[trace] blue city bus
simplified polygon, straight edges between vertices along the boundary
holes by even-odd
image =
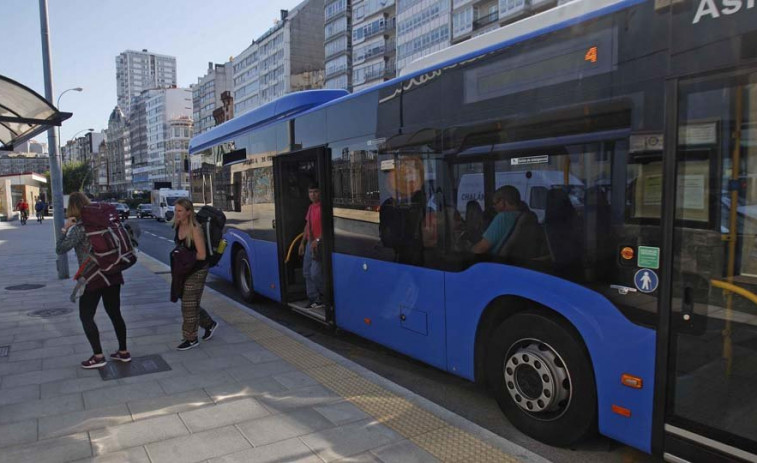
[[[596,432],[671,461],[757,461],[757,399],[752,392],[757,375],[757,57],[757,11],[752,0],[583,0],[567,3],[443,50],[409,65],[400,77],[352,94],[339,90],[315,90],[286,95],[194,137],[190,143],[191,197],[196,205],[211,204],[226,212],[228,249],[213,272],[234,283],[245,300],[261,295],[322,323],[356,334],[458,376],[488,385],[507,418],[522,432],[551,445],[568,445]],[[316,182],[322,191],[323,265],[327,306],[308,308],[298,248],[309,203],[307,186]],[[495,215],[493,193],[505,184],[517,188],[521,198],[518,217],[506,241],[494,254],[471,253]]]

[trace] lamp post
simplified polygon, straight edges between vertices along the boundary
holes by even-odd
[[[76,87],[74,88],[70,88],[61,92],[56,101],[56,109],[57,107],[60,111],[60,101],[63,95],[66,93],[70,91],[82,92],[84,88],[80,87]],[[57,129],[58,131],[58,140],[61,140],[60,131],[60,127],[59,125]],[[62,152],[61,153],[61,164],[63,163]]]

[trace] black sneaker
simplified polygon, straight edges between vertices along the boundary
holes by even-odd
[[[195,339],[196,340],[183,340],[183,341],[178,347],[177,345],[177,350],[181,350],[181,351],[190,349],[196,347],[199,343],[199,341]]]
[[[214,333],[214,331],[219,327],[218,322],[214,321],[212,325],[208,328],[205,329],[205,332],[203,336],[202,335],[202,340],[205,341],[210,340]]]

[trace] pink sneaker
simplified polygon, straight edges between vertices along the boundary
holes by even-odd
[[[81,362],[81,367],[85,369],[90,369],[99,368],[105,366],[107,362],[104,357],[98,358],[93,354],[88,360]]]
[[[120,361],[125,363],[131,361],[131,356],[129,352],[123,353],[121,353],[118,351],[110,355],[110,359]]]

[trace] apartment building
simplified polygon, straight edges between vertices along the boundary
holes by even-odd
[[[397,69],[400,69],[414,60],[450,46],[451,10],[451,0],[398,0],[397,7]]]
[[[190,86],[193,97],[193,119],[194,133],[199,134],[205,132],[215,126],[216,124],[213,114],[217,109],[224,107],[223,94],[232,90],[232,62],[221,64],[215,64],[209,61],[207,73],[203,76],[198,78],[197,83]]]
[[[390,79],[396,76],[396,7],[395,0],[361,0],[352,2],[352,29],[351,33],[352,49],[352,81],[353,91],[357,91]]]
[[[173,188],[178,189],[189,189],[188,149],[190,140],[193,135],[193,120],[187,117],[179,116],[179,117],[168,120],[165,147],[165,164],[167,181],[170,181]]]
[[[101,156],[102,161],[100,173],[100,184],[105,186],[104,192],[111,192],[120,197],[127,196],[131,188],[132,176],[131,172],[132,162],[128,123],[120,107],[116,106],[110,115],[106,132],[104,156]]]
[[[233,88],[234,114],[239,115],[291,92],[324,87],[324,0],[305,0],[292,10],[281,10],[280,17],[274,26],[252,42],[252,44],[233,59]]]
[[[132,99],[139,95],[145,90],[160,88],[177,87],[177,74],[176,57],[153,53],[144,48],[142,51],[127,50],[118,55],[116,61],[117,103],[128,118],[130,114]]]
[[[324,28],[325,78],[324,88],[341,89],[352,91],[352,0],[327,0],[324,11]]]
[[[32,172],[41,174],[50,170],[48,156],[32,152],[11,152],[6,154],[0,154],[0,176],[27,173]]]

